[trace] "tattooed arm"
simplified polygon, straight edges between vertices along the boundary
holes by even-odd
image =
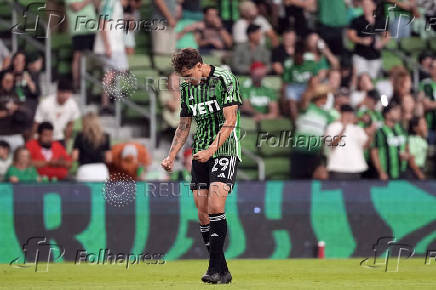
[[[189,134],[191,126],[192,118],[190,117],[181,117],[178,127],[176,130],[168,156],[162,161],[161,165],[166,171],[171,172],[173,168],[175,158],[177,154],[185,143]]]

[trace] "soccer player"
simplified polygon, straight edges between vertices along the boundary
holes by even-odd
[[[174,159],[186,140],[190,132],[192,117],[197,122],[197,132],[194,134],[191,189],[193,193],[200,223],[200,231],[210,256],[208,269],[202,278],[203,282],[214,283],[229,283],[232,279],[224,256],[223,247],[227,232],[227,224],[225,212],[225,204],[227,196],[231,191],[235,180],[238,164],[241,160],[241,151],[239,139],[239,107],[242,103],[237,79],[233,74],[224,69],[203,63],[202,57],[196,49],[186,48],[174,54],[172,61],[175,71],[188,80],[181,84],[181,106],[180,121],[173,140],[168,156],[162,162],[163,168],[168,171],[173,170]]]

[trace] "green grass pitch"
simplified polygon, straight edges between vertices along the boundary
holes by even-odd
[[[233,275],[233,282],[229,285],[212,285],[204,284],[199,280],[207,266],[207,260],[192,260],[170,261],[160,265],[150,265],[144,264],[134,265],[126,269],[124,265],[102,265],[58,263],[49,265],[48,272],[35,272],[34,267],[24,268],[14,268],[6,264],[0,265],[0,289],[7,289],[207,289],[219,287],[229,289],[267,289],[271,290],[280,289],[348,289],[352,288],[371,289],[435,289],[436,275],[436,262],[425,266],[423,258],[414,258],[400,261],[398,272],[385,272],[383,267],[370,268],[360,266],[361,259],[334,260],[330,259],[322,260],[308,259],[270,260],[229,260],[229,267]]]

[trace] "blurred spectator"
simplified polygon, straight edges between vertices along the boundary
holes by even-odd
[[[419,87],[420,89],[421,95],[423,95],[422,101],[425,113],[425,117],[427,121],[428,131],[428,140],[431,145],[436,144],[436,131],[435,133],[436,127],[436,58],[432,62],[430,69],[430,74],[431,78],[428,78],[421,82]]]
[[[159,26],[165,25],[165,29],[152,30],[152,49],[154,54],[162,54],[167,55],[171,54],[175,51],[176,45],[176,34],[174,29],[176,25],[177,19],[177,11],[178,5],[176,0],[153,0],[153,20],[157,20],[160,21]]]
[[[361,103],[367,94],[370,90],[374,89],[374,85],[368,73],[363,73],[358,76],[357,81],[357,85],[356,89],[352,92],[350,101],[352,106],[354,107],[358,107],[362,104]]]
[[[419,168],[421,172],[424,172],[428,150],[427,135],[428,129],[427,131],[427,126],[425,118],[421,117],[413,117],[410,122],[409,129],[408,146],[411,156],[413,156],[417,167]],[[415,176],[418,178],[420,176]]]
[[[43,122],[49,122],[54,125],[54,140],[58,141],[65,146],[67,142],[72,136],[73,123],[80,117],[80,112],[77,103],[72,97],[72,89],[71,82],[66,79],[61,79],[58,83],[57,94],[48,97],[41,101],[37,108],[37,109],[34,121],[34,130],[35,132],[37,125]]]
[[[31,127],[31,112],[24,103],[25,102],[20,101],[15,91],[14,84],[14,75],[11,71],[7,71],[0,74],[0,135],[2,139],[8,142],[13,152],[18,147],[24,145],[24,140],[23,135],[27,129]]]
[[[24,105],[29,109],[30,113],[30,117],[33,121],[39,101],[39,99],[41,92],[41,88],[40,84],[42,83],[41,77],[41,73],[43,68],[43,58],[41,54],[37,53],[33,53],[28,56],[28,62],[27,69],[30,76],[35,85],[38,96],[31,98],[26,98]],[[31,128],[25,132],[26,140],[30,138]]]
[[[104,181],[109,177],[109,173],[105,163],[111,163],[111,153],[110,138],[109,134],[105,133],[101,126],[97,114],[90,112],[85,115],[82,120],[82,131],[77,134],[74,141],[72,156],[73,163],[74,162],[78,161],[79,165],[77,173],[77,181]]]
[[[248,1],[243,1],[245,2],[240,3],[239,8],[241,17],[233,26],[232,34],[234,43],[238,45],[239,44],[247,43],[249,41],[248,36],[247,30],[250,25],[260,26],[261,33],[260,36],[260,42],[265,45],[265,35],[269,38],[272,46],[275,47],[279,45],[279,40],[271,25],[265,17],[259,15],[256,5],[252,2]]]
[[[318,32],[322,39],[324,39],[335,55],[342,55],[344,49],[343,42],[343,32],[344,28],[348,26],[347,9],[346,5],[344,0],[317,0],[318,20]]]
[[[10,63],[10,52],[9,50],[1,39],[0,40],[0,71],[5,69],[9,67]]]
[[[383,126],[376,131],[375,141],[371,150],[371,158],[374,165],[381,180],[404,178],[414,174],[420,179],[424,179],[425,177],[421,170],[416,165],[413,156],[410,155],[407,145],[407,137],[406,133],[400,124],[401,116],[401,106],[396,102],[392,100],[383,110],[383,116],[385,121]]]
[[[289,60],[284,63],[283,83],[284,87],[284,95],[286,100],[289,100],[291,120],[295,120],[298,113],[297,110],[297,104],[301,98],[301,96],[305,90],[308,82],[311,77],[320,75],[320,71],[324,76],[329,66],[325,57],[319,53],[317,46],[319,39],[316,33],[312,33],[307,38],[306,43],[301,42],[297,42],[293,61]],[[327,53],[327,55],[332,56],[325,47],[321,50]],[[335,56],[331,60],[337,65]]]
[[[287,21],[286,25],[289,27],[294,27],[296,34],[300,37],[305,37],[308,31],[308,20],[305,15],[307,13],[311,13],[316,11],[317,4],[317,0],[283,0],[285,13],[285,18]]]
[[[374,124],[377,129],[383,126],[383,117],[380,111],[379,112],[376,108],[380,100],[380,95],[376,89],[371,89],[373,90],[368,91],[364,99],[360,105],[357,115],[359,119],[359,125],[364,128],[368,128]]]
[[[65,179],[72,164],[71,158],[67,153],[64,147],[61,143],[54,141],[53,135],[54,129],[53,125],[49,122],[41,122],[37,128],[37,139],[32,139],[25,144],[30,153],[33,165],[37,168],[38,174],[44,178],[47,178],[53,181]]]
[[[103,78],[103,87],[108,88],[114,85],[116,73],[125,73],[128,69],[128,62],[124,42],[124,29],[121,29],[117,26],[112,27],[111,23],[107,19],[124,19],[123,14],[123,9],[120,0],[103,0],[99,8],[101,16],[99,19],[101,28],[96,36],[95,46],[94,51],[100,58],[104,66],[105,74]],[[106,89],[102,93],[101,105],[102,103],[101,114],[112,114],[113,110],[110,106],[109,96]],[[159,33],[166,33],[162,30],[159,30]]]
[[[335,69],[339,69],[340,64],[338,59],[331,52],[327,44],[321,39],[317,33],[313,32],[306,37],[306,52],[312,54],[313,58],[317,65],[318,75],[322,81],[327,76],[327,72],[329,68]]]
[[[270,51],[261,42],[261,30],[260,26],[256,25],[250,25],[247,29],[247,33],[249,42],[239,44],[235,47],[232,58],[232,68],[236,73],[243,74],[248,74],[250,71],[250,66],[254,61],[259,61],[266,65],[269,72],[271,62],[270,55]]]
[[[394,39],[398,39],[412,36],[411,35],[411,23],[415,17],[419,17],[419,15],[416,4],[416,0],[385,0],[385,14],[389,19],[389,29],[390,33]]]
[[[337,103],[335,99],[335,95],[340,95],[338,94],[341,88],[341,72],[338,70],[333,69],[328,71],[326,84],[330,87],[331,93],[328,94],[328,97],[327,102],[325,106],[325,109],[329,110],[334,109],[335,103]],[[347,89],[345,89],[344,92],[346,91],[347,92],[346,97],[346,104],[349,104],[349,93]],[[340,107],[342,104],[335,108],[340,112]]]
[[[30,153],[25,146],[20,146],[15,150],[13,158],[13,164],[9,168],[6,173],[4,177],[4,181],[15,183],[22,182],[36,182],[40,180],[36,168],[32,165]]]
[[[282,75],[284,71],[284,62],[290,62],[294,58],[295,48],[296,36],[295,31],[291,29],[288,29],[284,31],[282,36],[283,40],[282,44],[272,50],[272,71],[278,75]]]
[[[136,27],[135,21],[138,21],[140,18],[140,14],[139,10],[141,5],[141,0],[122,0],[123,12],[125,21],[131,25],[127,29],[126,33],[124,35],[124,41],[126,53],[127,55],[131,55],[135,53],[136,41],[135,43]]]
[[[23,52],[19,51],[14,54],[11,61],[11,65],[9,69],[14,75],[15,91],[18,96],[20,100],[24,102],[31,99],[37,101],[40,93],[36,84],[32,79],[29,73],[26,69],[26,56]]]
[[[382,67],[381,55],[381,51],[388,42],[390,37],[387,31],[382,30],[385,26],[386,23],[384,18],[378,17],[374,17],[374,13],[376,6],[373,0],[362,0],[362,5],[364,14],[354,19],[351,24],[347,32],[347,35],[351,42],[355,43],[354,50],[353,61],[356,72],[358,75],[364,72],[368,73],[374,80],[377,77]],[[381,31],[383,33],[376,33]]]
[[[126,174],[135,180],[143,180],[146,173],[147,169],[151,164],[151,157],[146,148],[142,144],[131,142],[126,143],[118,144],[112,147],[112,162],[109,167],[111,176],[116,176],[113,174],[119,173]]]
[[[72,43],[73,57],[72,66],[73,86],[74,90],[78,90],[80,85],[80,59],[83,52],[87,51],[93,51],[95,38],[95,30],[93,26],[88,24],[91,21],[97,21],[96,11],[98,7],[98,0],[66,0],[66,13],[68,18],[70,35],[72,36]],[[85,19],[85,23],[81,23],[81,19]]]
[[[329,151],[327,164],[327,168],[329,172],[329,178],[339,180],[356,180],[360,179],[363,172],[368,168],[364,156],[364,147],[369,145],[371,138],[375,131],[375,125],[364,129],[356,125],[355,124],[356,119],[355,117],[353,108],[349,105],[342,105],[340,108],[341,115],[340,120],[333,122],[327,127],[326,134],[327,137],[333,140],[329,146]]]
[[[203,11],[204,16],[202,21],[197,22],[184,28],[181,32],[178,33],[177,38],[181,38],[186,33],[191,32],[195,32],[195,38],[197,43],[199,47],[203,52],[207,52],[211,49],[215,49],[219,50],[223,49],[227,49],[232,47],[232,37],[224,27],[218,14],[218,10],[213,7],[206,7]]]
[[[322,179],[327,179],[327,174],[323,160],[322,152],[323,146],[322,138],[329,123],[333,121],[329,113],[323,109],[327,99],[327,95],[330,91],[329,87],[323,84],[319,84],[315,81],[311,80],[310,84],[303,96],[300,106],[300,114],[295,123],[295,141],[292,148],[290,159],[291,166],[290,171],[291,179],[309,179],[313,178]]]
[[[379,91],[382,96],[385,95],[387,100],[389,100],[393,97],[394,93],[394,90],[393,85],[398,75],[407,74],[408,72],[406,68],[401,65],[397,65],[392,67],[389,73],[389,79],[381,80],[378,81],[376,85],[377,90]]]
[[[241,111],[246,114],[253,116],[255,121],[259,121],[265,119],[273,119],[279,117],[278,98],[276,91],[264,85],[262,81],[266,75],[267,69],[263,63],[259,62],[255,62],[251,65],[250,70],[251,78],[243,83],[241,89],[241,93],[244,99]]]
[[[193,149],[189,148],[183,152],[183,169],[175,171],[171,174],[170,179],[173,181],[191,181],[192,158],[192,150]]]
[[[3,178],[8,169],[12,162],[12,160],[10,156],[10,147],[9,143],[3,140],[0,140],[0,181],[4,179]]]
[[[160,102],[163,107],[162,116],[164,123],[162,126],[162,130],[165,131],[167,136],[174,136],[175,130],[179,123],[180,117],[180,89],[179,85],[180,79],[178,75],[173,71],[168,78],[168,82],[167,87],[163,88],[159,90],[159,96]]]
[[[402,122],[403,128],[407,128],[410,120],[414,114],[419,112],[420,106],[421,104],[416,102],[412,94],[412,80],[409,72],[405,71],[400,71],[394,76],[393,83],[393,95],[392,100],[400,104],[402,109]]]
[[[419,56],[418,60],[419,62],[420,67],[419,68],[419,81],[422,81],[427,78],[430,78],[431,76],[430,74],[433,57],[433,55],[427,51],[423,51]]]
[[[181,5],[181,13],[183,17],[183,19],[198,20],[202,20],[203,16],[202,9],[201,0],[194,0],[186,1],[182,0],[178,2],[182,2]]]
[[[227,30],[227,31],[232,32],[232,28],[235,21],[239,20],[239,12],[238,8],[239,4],[239,1],[229,0],[219,0],[217,5],[221,19],[222,19],[223,24]]]
[[[349,52],[342,54],[340,61],[341,81],[341,87],[345,87],[349,89],[351,89],[355,87],[357,82],[357,76],[355,73],[354,66],[353,68],[352,54]]]
[[[341,106],[350,104],[349,90],[345,88],[340,88],[342,89],[337,89],[334,94],[332,91],[328,93],[328,97],[326,104],[323,108],[327,111],[329,112],[333,121],[339,119],[341,115]],[[327,106],[327,103],[329,100],[330,95],[333,100],[333,105],[331,106]],[[332,90],[331,86],[330,89]]]

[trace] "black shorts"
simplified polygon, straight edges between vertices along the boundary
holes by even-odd
[[[237,156],[219,156],[214,158],[210,158],[207,162],[203,163],[196,160],[192,160],[192,171],[191,169],[192,180],[190,186],[191,190],[205,189],[209,189],[209,185],[214,182],[219,182],[226,183],[230,188],[229,194],[233,187],[236,178],[239,161]]]
[[[88,50],[93,51],[94,47],[95,38],[95,34],[87,34],[85,35],[77,35],[72,37],[72,47],[73,51],[84,51]]]

